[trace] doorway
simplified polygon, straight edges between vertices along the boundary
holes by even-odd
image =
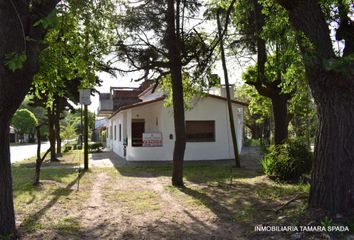
[[[145,131],[145,123],[144,119],[132,119],[132,146],[143,146],[143,134]]]

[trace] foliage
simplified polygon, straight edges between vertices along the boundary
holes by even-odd
[[[296,180],[300,178],[303,174],[307,173],[311,170],[312,160],[312,154],[304,143],[302,139],[298,139],[294,140],[288,140],[288,142],[284,144],[278,145],[273,145],[269,147],[268,151],[262,160],[262,164],[265,174],[271,177],[274,177],[282,181],[287,180]]]
[[[61,127],[61,131],[60,136],[61,134],[61,139],[71,139],[76,137],[77,136],[75,127],[75,123],[68,123],[66,126],[62,125]]]
[[[34,131],[34,129],[38,123],[38,121],[34,114],[30,111],[26,109],[21,109],[17,110],[12,119],[11,124],[14,126],[18,133],[22,134],[26,134],[33,133]]]
[[[27,95],[21,104],[20,109],[27,109],[33,113],[37,119],[39,123],[39,124],[45,121],[46,119],[46,111],[43,107],[37,106],[33,106],[31,101],[33,97],[32,95]]]
[[[185,74],[184,73],[182,81],[184,92],[183,90],[184,98],[184,106],[187,110],[192,108],[193,106],[193,100],[197,100],[194,98],[198,96],[202,97],[206,94],[203,91],[203,86],[198,83],[200,82],[191,81],[193,80],[187,76],[189,75]],[[172,82],[170,76],[167,76],[162,78],[162,87],[163,91],[167,94],[167,98],[166,98],[164,103],[165,107],[170,107],[173,105],[172,102]]]
[[[62,126],[63,124],[64,128],[68,126],[68,125],[72,125],[74,127],[76,134],[80,134],[81,130],[81,111],[80,109],[76,109],[75,112],[66,112],[66,116],[65,117],[62,121]],[[88,124],[89,130],[92,129],[94,129],[95,121],[95,114],[92,112],[88,111]],[[82,121],[84,120],[83,117],[85,116],[82,116]]]
[[[89,151],[94,152],[94,151],[96,152],[100,151],[103,147],[102,143],[100,142],[90,142],[88,145],[88,147]]]
[[[138,72],[141,76],[135,79],[137,81],[149,79],[154,80],[165,80],[169,78],[163,78],[170,74],[170,66],[168,56],[167,37],[167,26],[166,22],[167,10],[166,1],[155,0],[153,1],[141,1],[140,4],[130,4],[124,1],[121,1],[123,12],[118,18],[118,27],[121,31],[117,37],[116,59],[120,60],[126,67],[113,68],[121,73]],[[178,37],[181,50],[182,72],[187,77],[195,84],[199,84],[205,87],[212,86],[215,82],[215,74],[211,74],[213,69],[212,64],[216,57],[210,52],[209,37],[200,26],[202,20],[190,22],[192,18],[197,19],[202,3],[198,0],[193,0],[186,2],[180,2],[179,7],[175,6],[176,10],[176,21],[178,23],[175,30]],[[190,91],[186,87],[184,91]]]
[[[251,121],[251,117],[257,124],[262,123],[266,120],[270,118],[272,113],[271,110],[271,103],[269,99],[259,94],[254,87],[245,84],[236,88],[235,95],[236,99],[243,102],[248,103],[248,110],[246,113],[246,121]]]
[[[32,87],[32,91],[37,99],[41,99],[45,103],[46,107],[54,108],[53,102],[57,99],[63,97],[77,103],[79,99],[78,90],[81,87],[93,89],[99,82],[95,74],[103,63],[103,57],[111,51],[109,50],[113,40],[113,27],[111,23],[111,18],[115,11],[115,7],[111,0],[103,0],[98,2],[92,1],[76,1],[70,0],[63,3],[59,3],[56,10],[51,13],[47,18],[41,20],[35,24],[45,25],[49,30],[44,42],[48,47],[43,50],[40,55],[40,69],[34,79]],[[71,107],[67,101],[65,104]]]
[[[9,69],[14,72],[19,69],[22,69],[24,64],[27,60],[27,55],[24,53],[19,54],[13,52],[13,53],[6,55],[6,57],[5,66]]]

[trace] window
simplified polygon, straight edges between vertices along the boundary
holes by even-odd
[[[122,131],[121,124],[119,124],[119,142],[121,142],[122,138],[122,134],[121,129]]]
[[[114,125],[114,140],[116,140],[116,125]]]
[[[186,121],[186,141],[189,142],[215,142],[215,121]]]

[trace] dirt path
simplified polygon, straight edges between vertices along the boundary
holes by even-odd
[[[89,198],[87,199],[86,203],[83,204],[84,208],[80,212],[78,218],[81,222],[81,225],[84,230],[83,236],[82,237],[86,239],[99,239],[102,237],[107,236],[107,232],[110,233],[112,227],[118,227],[111,224],[111,221],[114,217],[114,221],[120,222],[119,218],[122,214],[119,214],[119,209],[114,209],[105,201],[103,193],[106,185],[109,184],[110,177],[105,173],[98,173],[93,183]]]
[[[118,182],[105,173],[98,173],[95,177],[96,180],[92,186],[89,197],[84,205],[84,207],[76,218],[80,219],[82,230],[81,238],[88,239],[242,239],[240,236],[240,227],[231,221],[220,220],[215,214],[208,209],[200,206],[189,205],[185,206],[184,202],[174,197],[166,188],[169,183],[169,179],[158,178],[148,175],[135,178],[119,178]],[[111,196],[116,200],[112,202]]]

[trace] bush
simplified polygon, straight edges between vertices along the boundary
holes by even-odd
[[[91,142],[88,144],[88,148],[90,152],[95,151],[97,152],[101,150],[102,147],[103,149],[103,146],[101,142]]]
[[[71,142],[67,142],[64,146],[64,152],[68,152],[72,150],[76,150],[77,148],[77,141],[69,141]]]
[[[307,149],[306,145],[299,139],[295,140],[290,140],[286,143],[281,145],[273,145],[269,147],[267,152],[262,161],[263,170],[267,176],[272,177],[278,179],[282,181],[293,180],[297,180],[304,174],[310,172],[312,164],[312,156],[311,152]]]
[[[65,144],[64,147],[64,152],[68,152],[72,150],[73,148],[74,147],[70,144]]]

